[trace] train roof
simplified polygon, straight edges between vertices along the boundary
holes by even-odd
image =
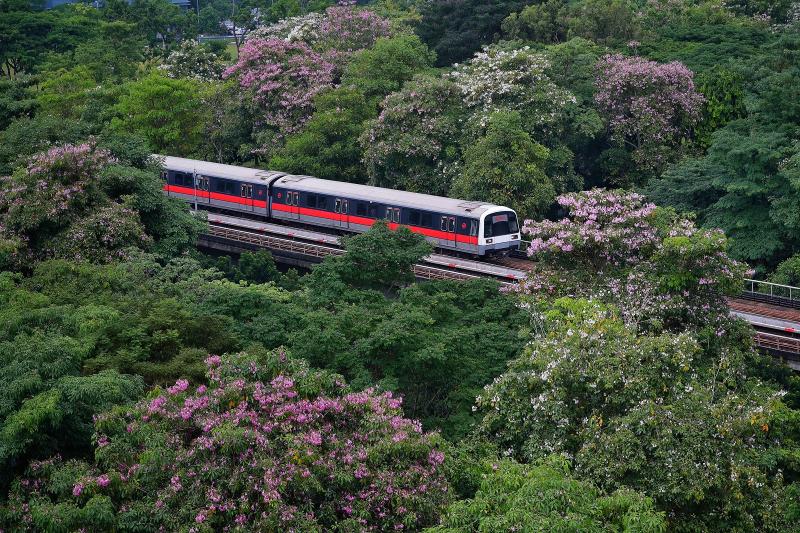
[[[272,181],[272,179],[286,174],[285,173],[216,163],[185,158],[153,154],[153,158],[164,159],[164,168],[175,171],[196,173],[208,176],[251,181],[255,182]]]
[[[228,178],[255,182],[274,181],[273,185],[294,190],[380,203],[398,207],[406,207],[424,210],[429,210],[468,217],[479,216],[488,211],[495,210],[500,206],[484,202],[463,200],[431,195],[323,179],[307,176],[286,174],[281,172],[248,168],[169,156],[153,155],[164,159],[164,168],[186,172],[193,172],[214,177]]]
[[[431,210],[464,216],[475,216],[498,206],[477,201],[470,201],[384,188],[320,179],[309,176],[285,175],[273,184],[280,187],[333,196],[340,196],[348,198],[386,204],[390,206],[414,208],[424,210]]]

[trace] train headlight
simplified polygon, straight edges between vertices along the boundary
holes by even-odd
[[[519,234],[514,234],[513,236],[512,234],[512,239],[519,239]]]
[[[493,241],[493,239],[486,239],[486,241],[484,241],[488,244],[491,244]]]

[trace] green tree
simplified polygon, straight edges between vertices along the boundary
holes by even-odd
[[[62,119],[75,120],[81,117],[87,104],[87,91],[97,86],[97,82],[92,76],[88,68],[84,66],[79,66],[69,70],[61,70],[48,78],[41,84],[41,91],[37,97],[41,113],[49,113]]]
[[[770,282],[786,285],[795,286],[800,286],[800,255],[796,254],[781,262],[769,277]]]
[[[135,24],[140,35],[144,35],[150,45],[159,45],[164,49],[186,38],[195,37],[196,31],[193,21],[195,17],[192,11],[184,11],[179,7],[168,0],[135,0],[129,4],[121,2],[113,2],[110,9],[106,9],[107,17],[114,21],[122,20],[122,21]]]
[[[414,280],[413,266],[432,251],[432,247],[423,236],[411,232],[408,228],[400,227],[395,231],[391,230],[387,222],[379,221],[372,226],[367,233],[344,238],[343,243],[346,253],[340,256],[327,259],[322,265],[313,271],[310,282],[312,286],[317,283],[323,284],[327,283],[326,277],[333,275],[343,282],[356,287],[371,289],[395,289]]]
[[[348,87],[342,87],[322,93],[316,98],[314,103],[316,110],[301,132],[287,138],[285,146],[274,156],[270,159],[269,167],[295,173],[312,175],[320,178],[359,183],[366,183],[367,175],[361,161],[361,151],[357,141],[363,131],[365,122],[373,116],[373,111],[362,93]]]
[[[506,459],[486,466],[483,480],[474,498],[452,503],[439,526],[427,529],[425,533],[460,533],[498,531],[584,531],[591,532],[610,531],[660,533],[666,530],[665,513],[654,510],[652,500],[634,491],[622,489],[610,495],[605,495],[589,482],[578,480],[571,476],[569,464],[563,457],[552,456],[533,466],[522,465]]]
[[[416,35],[402,34],[394,37],[378,39],[372,47],[356,53],[346,68],[342,78],[342,84],[355,87],[375,106],[387,95],[400,89],[402,85],[416,74],[430,69],[435,59],[435,55]]]
[[[147,139],[152,150],[169,155],[180,156],[191,155],[198,149],[207,114],[202,104],[201,93],[204,87],[199,82],[188,79],[171,79],[157,73],[152,73],[146,77],[128,83],[114,110],[116,115],[110,124],[111,130],[135,133]]]
[[[490,116],[486,129],[486,133],[464,151],[464,166],[460,175],[454,180],[450,193],[453,197],[487,201],[513,208],[524,218],[540,218],[555,200],[556,186],[544,171],[550,151],[533,140],[523,127],[521,116],[515,112],[499,112]]]
[[[19,117],[33,114],[36,104],[35,94],[33,90],[38,79],[31,76],[19,76],[11,80],[0,76],[0,132],[8,127],[13,120]]]
[[[527,6],[518,13],[512,13],[503,21],[502,26],[503,33],[511,39],[534,41],[545,43],[559,43],[567,40],[567,29],[564,21],[568,12],[567,4],[562,0],[548,0],[544,2]]]
[[[468,58],[483,45],[492,42],[500,31],[502,22],[510,13],[518,11],[527,4],[522,0],[458,0],[450,2],[429,1],[422,2],[420,10],[422,19],[415,30],[423,41],[436,53],[438,66],[450,65]]]

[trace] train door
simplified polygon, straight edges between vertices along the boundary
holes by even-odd
[[[255,185],[253,192],[253,211],[260,214],[267,215],[268,201],[267,187],[262,185]]]
[[[195,204],[209,204],[209,193],[210,187],[209,178],[201,175],[195,174],[194,177],[194,198]]]
[[[444,244],[450,247],[455,248],[457,244],[456,237],[456,219],[452,216],[440,216],[440,231],[445,234],[439,237],[446,242]]]
[[[290,207],[289,211],[291,219],[300,220],[299,203],[299,192],[293,191],[287,191],[287,202]]]
[[[400,208],[392,207],[386,207],[386,214],[385,218],[390,222],[390,227],[395,230],[400,223]]]
[[[240,195],[243,201],[242,205],[244,209],[249,212],[253,212],[253,184],[241,183],[240,186]]]
[[[334,204],[334,211],[337,215],[336,217],[338,226],[344,228],[349,228],[349,203],[347,199],[340,198],[336,198]]]

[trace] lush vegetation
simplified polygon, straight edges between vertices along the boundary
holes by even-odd
[[[749,268],[780,283],[799,284],[800,12],[792,2],[621,1],[389,0],[332,5],[328,0],[210,0],[186,12],[164,0],[106,1],[100,8],[77,2],[44,11],[38,3],[0,0],[0,451],[0,530],[17,531],[476,531],[800,531],[800,379],[752,348],[750,327],[729,317],[725,298],[737,292]],[[414,283],[412,266],[432,249],[420,236],[379,223],[368,234],[344,239],[346,252],[305,273],[280,270],[268,252],[214,258],[193,249],[205,222],[161,193],[160,169],[148,156],[153,152],[289,171],[338,180],[501,203],[519,211],[535,268],[520,286],[502,289],[493,281]],[[231,42],[197,43],[198,34],[228,33]]]

